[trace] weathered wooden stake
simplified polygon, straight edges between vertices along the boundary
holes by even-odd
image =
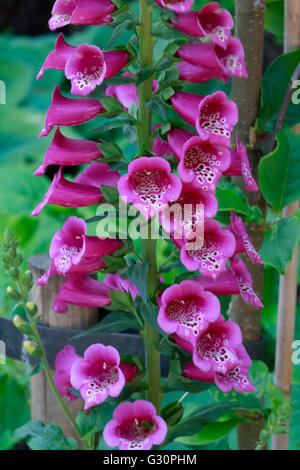
[[[50,326],[54,327],[86,329],[97,323],[98,319],[98,313],[97,309],[83,308],[70,305],[67,314],[58,314],[54,312],[51,307],[55,297],[64,281],[63,277],[55,275],[50,278],[47,286],[42,286],[34,285],[29,297],[37,304],[39,313],[45,313],[41,321]],[[33,420],[39,420],[46,424],[51,423],[58,424],[62,429],[65,436],[76,438],[76,435],[55,397],[49,385],[44,370],[31,378],[31,416]],[[33,272],[35,280],[39,279],[48,269],[50,261],[48,255],[42,254],[31,257],[28,262],[29,268]],[[83,403],[81,398],[71,404],[66,398],[65,402],[74,416],[76,417],[78,411],[83,409]]]
[[[276,351],[275,378],[275,383],[289,398],[291,394],[292,372],[292,342],[294,341],[295,331],[296,300],[297,294],[298,262],[298,248],[296,248],[293,254],[292,261],[287,270],[285,275],[280,277],[279,300],[278,307],[277,328]],[[285,26],[284,49],[286,53],[300,47],[300,4],[299,0],[285,0]],[[272,450],[288,450],[289,433],[281,435],[275,435],[272,440]],[[292,216],[300,206],[298,201],[284,208],[283,213],[284,217]],[[294,130],[300,134],[300,127],[299,125]]]

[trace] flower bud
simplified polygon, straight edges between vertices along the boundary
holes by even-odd
[[[31,272],[32,271],[27,270],[24,275],[22,283],[24,287],[26,290],[30,290],[32,288],[33,282],[33,276]]]
[[[37,305],[32,301],[26,303],[26,309],[29,316],[34,317],[36,314],[38,310]]]
[[[40,358],[42,355],[41,351],[38,345],[32,341],[24,341],[23,345],[26,352],[30,355],[36,358]]]
[[[18,269],[14,267],[11,267],[9,270],[9,274],[11,278],[11,279],[15,281],[19,279],[19,277],[20,273]]]
[[[16,328],[23,333],[27,335],[31,335],[32,333],[32,329],[29,324],[24,321],[23,318],[18,315],[15,315],[13,319],[13,323]]]
[[[21,254],[17,254],[14,261],[15,265],[16,266],[22,265],[20,264],[23,262],[23,258]]]
[[[21,295],[14,287],[10,286],[8,286],[7,289],[7,293],[12,299],[17,301],[21,300],[22,296]]]
[[[184,409],[181,403],[177,402],[173,402],[168,405],[162,410],[162,414],[161,415],[168,425],[168,426],[177,424],[179,422],[183,415],[184,411]]]

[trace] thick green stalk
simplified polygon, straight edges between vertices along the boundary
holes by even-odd
[[[147,376],[149,384],[149,389],[147,395],[148,400],[154,404],[159,414],[161,403],[161,384],[160,353],[156,351],[155,346],[158,342],[159,338],[158,332],[146,321],[144,332],[145,353]],[[139,122],[137,127],[138,135],[139,150],[147,149],[151,151],[152,117],[152,111],[144,105],[151,98],[152,92],[153,76],[138,86],[139,108],[138,116]],[[140,60],[143,67],[153,68],[153,50],[154,40],[152,34],[152,7],[148,4],[147,0],[140,0],[140,23],[139,27],[140,53]],[[155,291],[157,282],[156,240],[151,239],[151,231],[149,224],[148,238],[142,240],[143,256],[144,262],[149,263],[148,284],[148,291],[149,297],[153,295]]]

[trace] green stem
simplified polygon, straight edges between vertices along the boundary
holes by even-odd
[[[149,386],[147,397],[154,405],[160,414],[161,402],[161,382],[160,359],[160,354],[155,348],[159,340],[159,333],[147,321],[143,333],[144,338],[147,375]],[[139,148],[139,152],[145,149],[151,150],[152,120],[152,111],[145,106],[145,102],[149,101],[152,94],[153,76],[143,82],[138,87],[139,109],[139,123],[137,127]],[[147,0],[140,0],[140,25],[138,26],[140,46],[140,60],[143,67],[153,68],[153,53],[154,39],[152,35],[152,8]],[[150,298],[155,293],[157,282],[156,240],[151,239],[150,223],[148,226],[148,238],[142,240],[143,260],[150,265],[148,275],[148,294]]]

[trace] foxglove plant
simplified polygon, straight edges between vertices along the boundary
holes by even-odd
[[[50,165],[59,165],[58,170],[43,200],[31,214],[36,217],[47,204],[76,208],[108,204],[115,210],[118,198],[141,213],[138,224],[147,226],[140,254],[134,240],[125,240],[121,232],[114,238],[109,234],[104,237],[87,235],[87,221],[71,216],[53,237],[50,247],[51,266],[37,284],[46,284],[53,273],[66,278],[54,301],[53,311],[65,314],[69,305],[107,309],[106,326],[122,323],[121,329],[134,328],[140,331],[145,345],[145,363],[137,358],[123,359],[114,345],[93,344],[80,356],[70,344],[57,354],[55,379],[51,375],[37,329],[36,309],[26,307],[32,333],[54,392],[78,434],[84,448],[94,448],[94,440],[86,440],[60,397],[67,395],[71,401],[81,395],[86,407],[99,410],[104,401],[115,407],[112,418],[101,431],[106,445],[124,450],[149,450],[154,445],[162,448],[177,436],[197,433],[202,424],[211,420],[209,408],[200,415],[183,417],[182,400],[162,409],[163,394],[169,391],[199,392],[214,384],[225,393],[233,389],[241,393],[255,390],[249,379],[250,359],[243,345],[239,326],[222,315],[218,296],[241,294],[244,300],[258,306],[262,305],[253,290],[251,276],[237,253],[247,253],[254,263],[262,262],[250,241],[241,218],[232,212],[228,226],[218,219],[218,184],[225,174],[243,177],[249,190],[256,190],[245,148],[237,138],[237,147],[231,149],[231,134],[238,120],[237,105],[220,89],[206,96],[183,90],[186,83],[199,83],[214,78],[228,82],[229,76],[247,78],[243,47],[239,40],[231,36],[232,16],[216,2],[207,3],[200,11],[192,11],[193,0],[140,0],[140,17],[135,16],[126,1],[56,0],[49,24],[52,31],[68,24],[109,25],[116,29],[126,19],[135,33],[128,46],[106,51],[99,45],[80,44],[77,48],[68,44],[61,33],[38,75],[39,80],[48,68],[60,69],[71,82],[71,93],[81,98],[64,97],[56,86],[41,138],[56,130],[52,142],[35,176],[42,176]],[[113,128],[122,127],[137,147],[129,162],[115,142],[66,138],[61,128],[80,125],[99,117],[116,118]],[[172,251],[169,258],[159,267],[157,263],[158,244],[150,229],[153,219],[161,223]],[[154,63],[154,44],[163,40],[166,28],[177,37],[182,33],[182,40],[168,44],[161,58]],[[87,165],[71,182],[63,174],[63,167]],[[166,354],[170,360],[169,376],[164,383],[161,376],[161,354]],[[228,411],[228,402],[219,402],[213,415],[215,420]],[[124,398],[133,400],[135,392],[143,399],[124,403]],[[183,120],[171,121],[176,112]],[[118,74],[117,85],[109,80]],[[162,17],[153,25],[153,15]],[[167,10],[171,11],[169,21],[165,19]],[[90,277],[99,271],[102,277]],[[196,232],[202,226],[201,237]],[[175,268],[173,280],[169,275]],[[178,211],[185,216],[178,218]],[[97,331],[101,333],[101,321]]]

